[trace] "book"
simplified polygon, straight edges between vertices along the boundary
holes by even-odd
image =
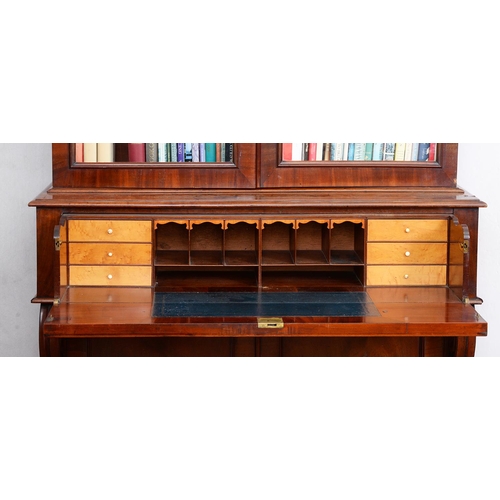
[[[301,160],[306,161],[310,160],[309,159],[309,143],[302,143],[302,149]]]
[[[323,143],[323,155],[322,159],[325,161],[329,161],[330,159],[330,157],[331,143]]]
[[[349,143],[343,143],[343,154],[342,159],[343,161],[347,161],[348,160],[349,148]]]
[[[292,143],[292,161],[300,161],[302,158],[302,143]]]
[[[282,146],[282,161],[292,161],[292,143],[283,143]]]
[[[206,162],[205,143],[199,143],[199,154],[200,162]]]
[[[192,143],[192,161],[198,163],[196,162],[200,162],[200,150],[199,148],[200,144],[198,143]]]
[[[337,161],[342,161],[344,158],[344,149],[345,151],[344,143],[335,143],[335,155],[334,160]]]
[[[170,161],[173,162],[177,162],[177,143],[170,143]]]
[[[205,143],[206,162],[215,162],[216,160],[216,143]]]
[[[128,143],[128,147],[129,161],[132,162],[145,162],[145,143]]]
[[[83,156],[84,162],[97,162],[97,143],[83,143]]]
[[[221,143],[216,143],[216,157],[215,161],[219,163],[220,161],[221,163]]]
[[[365,148],[365,153],[364,160],[367,161],[371,161],[373,157],[373,143],[366,143]]]
[[[184,162],[184,143],[177,143],[177,162]]]
[[[97,143],[97,162],[114,162],[114,143]]]
[[[430,143],[429,150],[429,154],[428,161],[430,162],[434,162],[436,161],[437,143]]]
[[[233,162],[233,156],[234,144],[232,143],[226,143],[225,146],[225,161],[228,162]]]
[[[157,162],[158,160],[158,143],[146,143],[146,162]]]
[[[429,155],[429,151],[430,143],[419,143],[418,156],[418,161],[428,161]]]
[[[308,157],[303,159],[307,159],[309,161],[316,161],[317,148],[318,144],[316,143],[308,143]]]
[[[395,152],[395,144],[397,143],[384,143],[384,147],[383,160],[386,161],[392,161],[394,160]]]
[[[75,146],[75,161],[79,163],[83,162],[83,143],[76,143]]]
[[[397,161],[404,161],[405,153],[405,143],[393,143],[395,144],[394,149],[394,160]]]
[[[419,143],[412,143],[411,161],[418,161],[418,153]]]
[[[352,161],[354,160],[355,144],[356,143],[348,143],[347,158],[348,161]]]
[[[363,161],[364,159],[366,147],[366,143],[354,143],[354,149],[353,160],[358,161]]]
[[[192,162],[192,143],[184,143],[184,161],[187,162]]]
[[[373,149],[372,160],[375,161],[383,161],[384,143],[374,143],[373,145]]]
[[[412,143],[405,143],[405,150],[404,157],[404,161],[411,161],[412,153]]]
[[[168,147],[168,143],[158,143],[158,162],[167,162],[168,160],[168,156],[167,152],[169,148]]]

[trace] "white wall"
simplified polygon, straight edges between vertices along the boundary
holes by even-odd
[[[35,210],[26,205],[51,183],[51,144],[0,144],[0,201],[1,205],[0,272],[0,301],[1,305],[0,324],[0,356],[38,356],[38,305],[29,303],[36,292]],[[500,144],[461,144],[459,148],[459,184],[489,204],[489,208],[480,210],[478,276],[478,295],[484,299],[484,304],[478,307],[478,311],[489,323],[489,337],[477,339],[476,356],[500,356],[500,312],[495,300],[498,294],[494,291],[500,282],[500,266],[498,262],[498,252],[500,237],[500,196],[495,192],[500,180]]]

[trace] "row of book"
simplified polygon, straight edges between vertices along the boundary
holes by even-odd
[[[233,162],[233,143],[127,143],[127,149],[128,153],[127,160],[130,162],[200,162]],[[76,143],[76,161],[89,163],[98,162],[114,162],[116,157],[116,145],[113,143]]]
[[[408,161],[431,162],[436,161],[437,149],[437,143],[282,143],[282,157],[283,161]]]

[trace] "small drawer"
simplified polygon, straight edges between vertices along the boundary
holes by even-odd
[[[367,264],[441,264],[445,265],[447,262],[447,243],[374,243],[372,242],[367,244]]]
[[[152,248],[150,244],[146,243],[69,243],[69,264],[88,264],[111,265],[151,265],[152,259]]]
[[[75,242],[85,242],[89,241],[98,242],[106,241],[127,242],[151,242],[152,238],[151,227],[151,221],[135,221],[113,220],[81,220],[73,219],[68,221],[69,240]]]
[[[437,286],[446,285],[446,265],[433,265],[427,266],[423,265],[405,266],[401,265],[387,266],[377,266],[367,266],[367,286]]]
[[[447,242],[447,228],[448,224],[447,220],[399,219],[384,220],[374,219],[368,221],[368,241],[438,241]]]
[[[69,271],[69,286],[151,286],[151,266],[70,266]]]

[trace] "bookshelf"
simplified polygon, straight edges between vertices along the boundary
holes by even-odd
[[[129,144],[113,144],[113,161],[81,162],[78,144],[53,144],[53,185],[29,204],[37,209],[38,285],[34,302],[40,303],[40,348],[42,355],[156,355],[413,356],[473,355],[476,338],[487,334],[487,324],[473,309],[477,302],[477,244],[479,209],[487,205],[456,185],[458,144],[437,144],[433,161],[387,160],[289,160],[286,143],[241,143],[232,145],[232,158],[214,162],[129,161]],[[316,159],[325,153],[326,145],[316,146]]]

